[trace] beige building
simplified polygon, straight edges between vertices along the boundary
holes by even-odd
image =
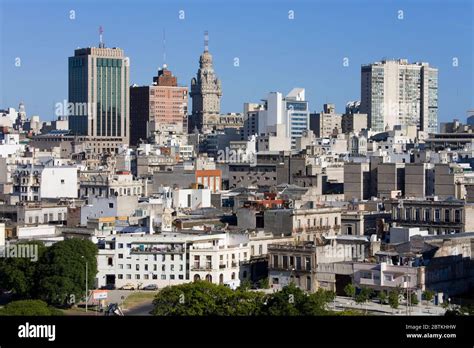
[[[428,200],[422,199],[404,199],[402,200],[391,200],[386,202],[385,209],[392,212],[392,221],[401,226],[412,227],[418,227],[421,229],[428,230],[430,234],[438,235],[447,234],[469,232],[474,231],[474,219],[471,218],[474,211],[474,205],[469,203],[465,203],[464,200],[440,200],[432,199]]]
[[[434,165],[427,163],[406,163],[405,166],[405,197],[422,198],[428,196],[432,196],[434,192]]]
[[[342,115],[341,122],[342,131],[344,134],[353,133],[358,133],[364,129],[367,129],[367,114],[357,113],[348,113],[350,114],[346,114]]]
[[[335,112],[335,104],[323,104],[323,111],[319,113],[311,114],[310,119],[310,129],[315,133],[316,137],[322,137],[320,138],[330,137],[342,133],[342,115]]]
[[[344,164],[344,197],[347,202],[354,199],[361,200],[370,199],[370,163],[348,163],[350,162]]]
[[[165,65],[158,71],[158,75],[153,78],[154,83],[150,86],[135,86],[130,87],[130,108],[131,136],[130,141],[131,145],[137,145],[141,139],[144,140],[156,134],[167,132],[175,133],[179,134],[187,131],[188,93],[188,87],[178,86],[177,79]]]

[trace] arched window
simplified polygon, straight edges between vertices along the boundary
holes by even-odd
[[[231,279],[234,280],[235,278],[235,272],[233,272],[231,276]]]
[[[219,284],[223,284],[224,282],[224,278],[223,274],[220,274],[219,277]]]
[[[206,280],[207,281],[212,283],[212,276],[209,274],[205,276],[207,277],[205,278]]]
[[[199,273],[198,275],[197,273],[194,277],[194,281],[199,281],[200,279]]]

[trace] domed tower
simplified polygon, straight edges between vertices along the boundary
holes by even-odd
[[[220,115],[220,99],[222,95],[221,83],[214,71],[213,66],[213,61],[212,56],[208,49],[208,34],[206,30],[205,35],[205,40],[204,51],[200,57],[199,62],[200,66],[196,76],[191,81],[191,90],[190,95],[192,99],[192,112],[191,119],[189,123],[189,131],[192,132],[196,128],[202,131],[210,130],[218,123]]]

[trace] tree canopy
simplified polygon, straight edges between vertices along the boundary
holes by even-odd
[[[53,316],[62,315],[63,313],[59,310],[53,307],[48,306],[46,302],[39,300],[20,300],[18,301],[13,301],[7,304],[4,308],[0,308],[0,315],[13,316]]]
[[[244,316],[267,315],[274,316],[289,315],[293,316],[304,315],[325,315],[331,313],[325,309],[326,304],[334,299],[335,293],[320,289],[315,293],[307,294],[293,284],[288,285],[278,292],[268,295],[258,291],[249,291],[245,289],[232,290],[222,285],[217,285],[204,281],[200,281],[192,283],[163,288],[155,297],[153,314],[160,316],[207,316],[211,315],[224,316]]]
[[[5,290],[12,291],[13,298],[30,299],[39,299],[54,305],[70,305],[76,302],[85,295],[86,261],[88,266],[88,282],[92,288],[97,272],[97,247],[92,241],[77,239],[69,239],[55,243],[47,249],[42,243],[38,243],[38,261],[27,258],[14,258],[10,257],[0,259],[0,287]],[[35,242],[27,242],[31,244]]]

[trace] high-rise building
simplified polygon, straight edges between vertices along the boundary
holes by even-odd
[[[200,57],[200,66],[196,77],[192,78],[191,83],[191,90],[190,95],[192,98],[192,113],[188,128],[189,132],[193,132],[196,127],[200,131],[205,131],[213,129],[219,122],[220,112],[220,100],[222,93],[221,83],[214,71],[212,56],[208,49],[208,36],[206,31],[205,36],[205,44],[204,51]]]
[[[309,129],[309,115],[310,115],[308,103],[305,99],[305,88],[293,88],[284,98],[280,92],[270,92],[265,102],[265,111],[258,111],[262,114],[258,124],[259,134],[266,132],[268,128],[281,124],[285,124],[286,136],[292,138],[292,147],[295,148],[296,138],[301,137],[304,132]]]
[[[323,111],[319,113],[315,113],[310,115],[310,128],[314,133],[316,137],[331,137],[336,135],[342,133],[342,115],[335,112],[335,104],[323,104]]]
[[[242,140],[248,140],[251,136],[259,134],[259,122],[262,115],[262,111],[264,111],[266,107],[262,104],[254,103],[244,103],[244,109],[243,120],[244,122],[242,132]]]
[[[81,136],[93,143],[92,151],[96,153],[109,152],[115,152],[121,144],[129,142],[129,58],[124,56],[123,50],[119,48],[106,48],[102,42],[98,48],[94,47],[83,48],[75,50],[74,56],[69,57],[69,128],[74,135]]]
[[[139,143],[140,139],[144,140],[156,133],[161,131],[179,133],[187,132],[188,87],[178,86],[177,78],[167,68],[166,64],[158,71],[158,75],[153,78],[153,85],[149,86],[138,86],[134,85],[130,87],[130,144],[135,146]]]
[[[427,63],[417,63],[411,64],[405,59],[398,60],[385,60],[371,64],[361,66],[361,98],[360,113],[367,113],[369,126],[372,130],[381,132],[387,129],[392,129],[396,125],[415,124],[421,130],[428,132],[437,132],[438,124],[438,70]]]

